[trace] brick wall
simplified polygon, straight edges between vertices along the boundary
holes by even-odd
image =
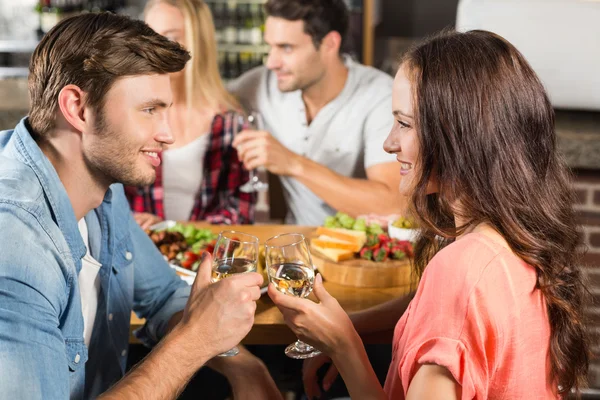
[[[580,222],[583,226],[584,236],[584,242],[587,247],[587,252],[584,258],[585,270],[588,280],[589,287],[592,294],[591,304],[586,306],[586,314],[590,330],[595,337],[592,343],[593,358],[590,370],[590,387],[600,388],[600,343],[598,339],[600,335],[600,171],[575,171],[575,189],[577,196],[577,203],[575,207],[579,214]]]

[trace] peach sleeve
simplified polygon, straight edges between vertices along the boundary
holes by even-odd
[[[469,263],[484,263],[480,268],[470,269],[478,274],[460,274],[466,270],[456,263],[465,262],[464,257],[453,257],[434,258],[428,267],[410,313],[410,320],[404,332],[403,338],[404,350],[398,365],[398,373],[406,396],[410,382],[421,364],[436,364],[447,368],[462,388],[462,399],[488,399],[489,378],[493,371],[497,351],[498,335],[496,331],[499,325],[492,321],[489,315],[489,298],[493,293],[487,294],[477,287],[491,258],[473,256]]]

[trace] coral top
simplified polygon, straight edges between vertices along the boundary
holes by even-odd
[[[413,300],[395,328],[392,361],[385,384],[385,390],[390,399],[404,399],[411,381],[420,364],[435,364],[446,367],[462,387],[462,399],[554,399],[559,398],[549,378],[549,358],[550,328],[545,302],[541,292],[536,287],[536,273],[534,269],[492,238],[480,233],[470,233],[440,251],[427,266]]]

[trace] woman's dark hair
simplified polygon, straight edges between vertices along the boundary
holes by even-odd
[[[553,109],[541,82],[520,52],[502,37],[486,31],[471,31],[466,33],[445,32],[420,44],[405,55],[402,64],[413,87],[413,112],[421,150],[418,162],[421,171],[411,201],[412,211],[423,229],[415,247],[415,269],[419,278],[433,255],[459,235],[481,223],[487,223],[503,236],[515,254],[537,270],[537,286],[545,297],[551,330],[550,358],[551,378],[561,394],[566,394],[573,388],[577,390],[585,384],[589,360],[588,341],[583,321],[582,306],[586,291],[579,265],[581,236],[572,204],[574,200],[570,173],[557,151]],[[439,193],[427,196],[427,187],[430,177],[436,177],[439,182]],[[455,227],[454,218],[457,214],[467,223]],[[457,201],[461,210],[452,208]]]
[[[304,32],[310,36],[316,48],[318,49],[323,39],[329,32],[336,31],[341,35],[342,41],[340,45],[340,49],[344,48],[349,22],[348,10],[343,0],[268,0],[264,7],[269,16],[281,18],[291,21],[303,20],[304,24]]]

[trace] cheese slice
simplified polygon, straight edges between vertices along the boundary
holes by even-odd
[[[312,243],[320,247],[334,249],[347,250],[355,252],[359,252],[363,245],[357,243],[349,242],[325,235],[322,235],[317,238],[312,239]]]
[[[366,242],[367,238],[366,232],[339,228],[335,228],[317,227],[317,235],[321,235],[326,236],[350,243],[353,243],[359,246],[359,250],[363,247]]]
[[[337,249],[325,248],[318,246],[313,243],[310,248],[317,253],[335,262],[338,262],[346,260],[353,259],[355,252],[348,250]]]

